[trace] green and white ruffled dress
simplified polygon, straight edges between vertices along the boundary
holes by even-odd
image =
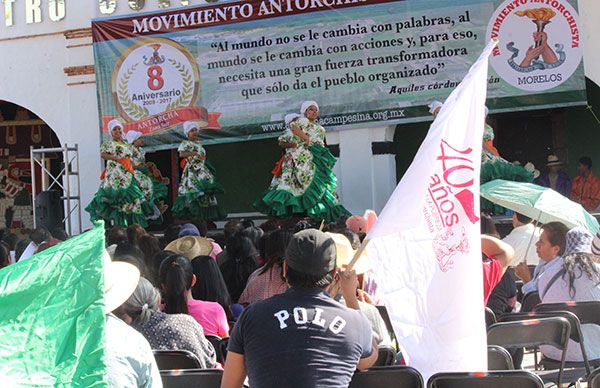
[[[330,222],[334,221],[341,216],[350,214],[340,203],[336,192],[337,180],[332,170],[337,160],[324,145],[325,129],[320,125],[302,117],[296,123],[310,139],[309,145],[305,146],[303,141],[288,130],[278,139],[297,144],[297,148],[287,148],[281,166],[281,175],[274,177],[268,190],[254,203],[254,207],[259,211],[270,216],[281,218],[290,217],[297,215],[306,215],[313,218]]]
[[[112,225],[120,225],[126,227],[133,224],[138,224],[144,227],[148,225],[146,221],[148,214],[142,208],[142,204],[145,200],[144,194],[133,174],[120,163],[109,159],[106,163],[106,168],[98,190],[91,202],[85,209],[90,215],[91,221],[104,220],[107,226]],[[126,143],[111,140],[103,143],[100,149],[102,153],[107,153],[116,157],[133,159],[133,147]]]
[[[202,145],[198,142],[187,140],[182,142],[178,149],[178,152],[197,152],[200,154],[186,158],[186,164],[184,168],[178,190],[178,196],[173,206],[172,210],[174,215],[180,218],[185,219],[219,220],[225,218],[227,214],[218,204],[215,194],[224,192],[223,188],[216,180],[214,176],[215,170],[205,159],[206,153]]]

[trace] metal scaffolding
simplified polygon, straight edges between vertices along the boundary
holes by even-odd
[[[80,189],[79,162],[78,145],[70,146],[66,144],[60,148],[45,148],[35,149],[30,146],[31,173],[32,187],[32,198],[34,227],[37,227],[36,208],[36,193],[38,190],[38,185],[41,183],[40,189],[44,191],[60,188],[62,191],[61,199],[64,205],[64,212],[62,221],[68,234],[73,236],[73,217],[77,223],[77,234],[82,233],[81,202]],[[63,161],[59,174],[53,174],[47,163],[49,159],[48,154],[55,154],[62,153]],[[41,169],[41,182],[36,181],[36,165]]]

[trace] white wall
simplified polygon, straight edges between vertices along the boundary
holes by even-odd
[[[584,60],[585,75],[600,86],[600,39],[597,38],[600,36],[600,0],[579,0],[579,14],[583,24]]]

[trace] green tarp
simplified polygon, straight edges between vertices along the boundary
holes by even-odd
[[[103,264],[104,232],[101,226],[91,231],[68,240],[26,260],[0,270],[0,386],[8,387],[107,387],[106,368],[104,352],[104,334],[105,320],[103,295]]]

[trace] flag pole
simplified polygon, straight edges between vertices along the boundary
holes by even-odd
[[[355,253],[352,259],[348,264],[346,268],[347,270],[351,270],[355,265],[359,258],[362,254],[366,248],[370,240],[364,240],[360,247],[359,248]]]

